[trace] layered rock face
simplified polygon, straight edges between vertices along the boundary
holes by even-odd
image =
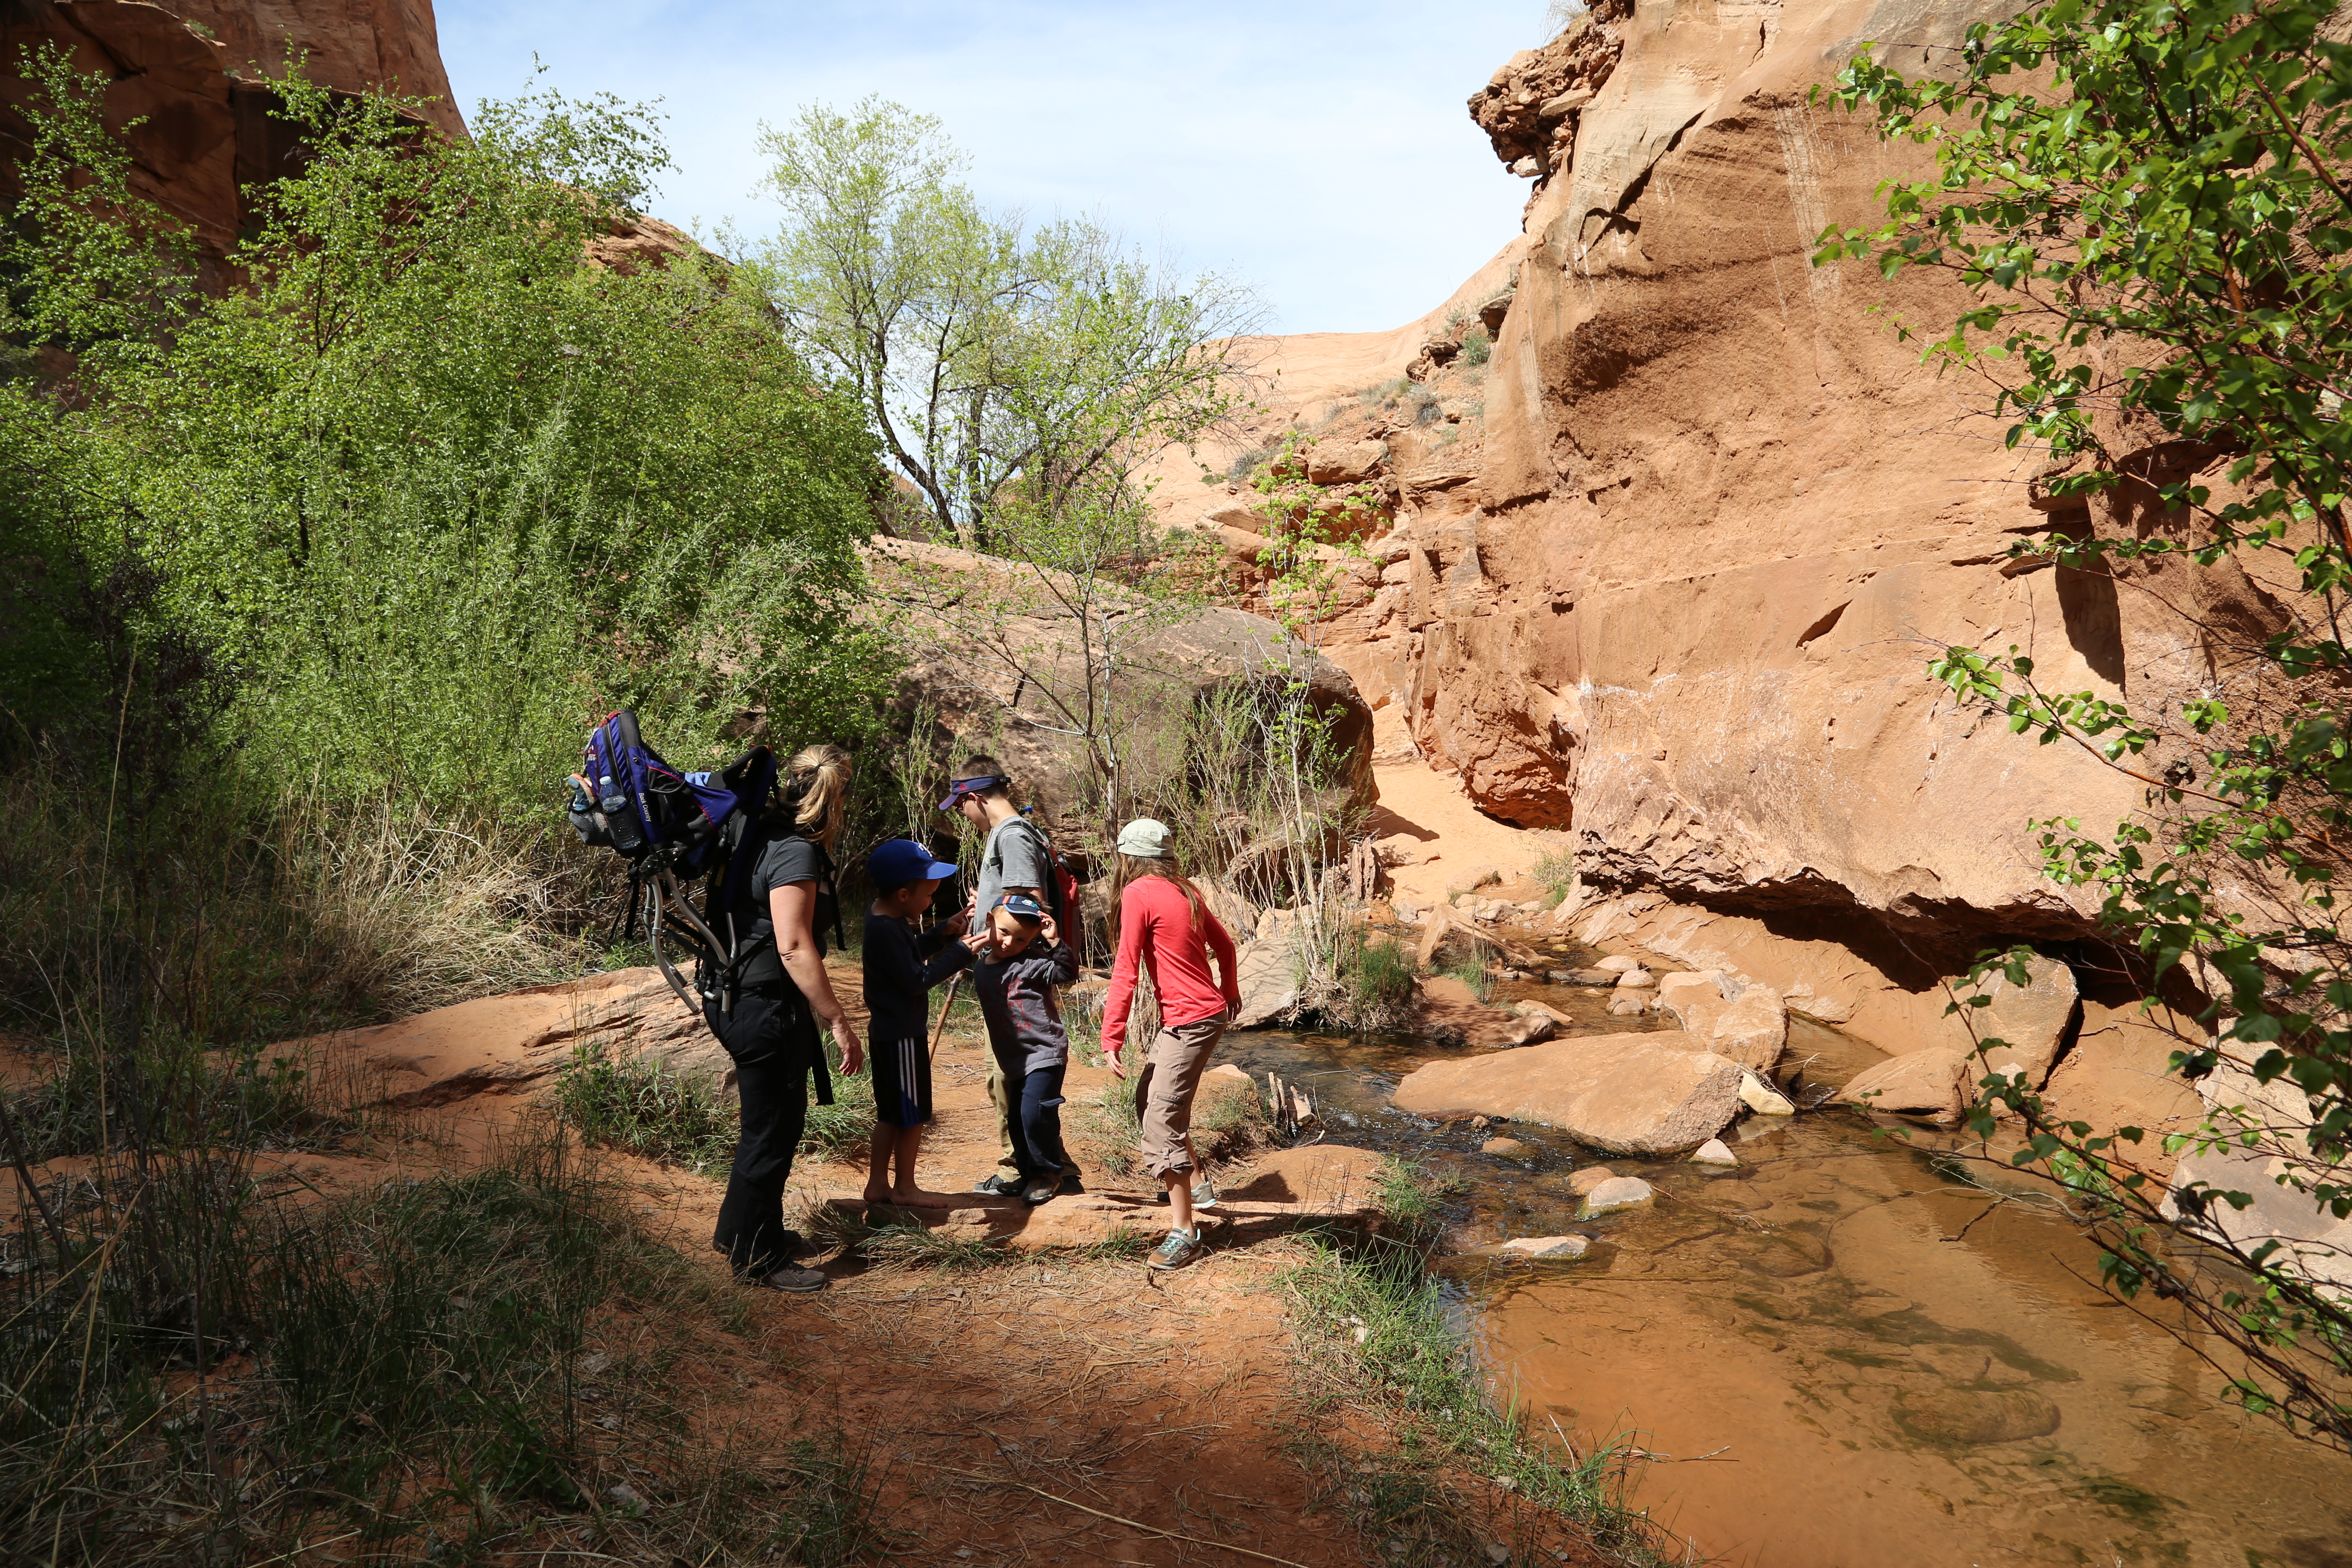
[[[447,134],[466,134],[438,52],[431,0],[22,0],[0,9],[0,50],[8,64],[0,77],[0,155],[11,169],[26,150],[26,125],[18,111],[31,90],[15,69],[22,49],[62,45],[79,69],[110,79],[104,108],[110,127],[143,120],[129,132],[135,188],[191,225],[205,250],[216,259],[233,243],[247,214],[242,187],[285,173],[297,150],[291,128],[271,115],[278,101],[268,80],[298,56],[309,79],[346,93],[383,87],[411,97],[434,99],[426,118]]]
[[[1948,327],[1967,297],[1934,277],[1885,282],[1868,264],[1810,265],[1822,230],[1880,220],[1874,186],[1924,170],[1923,154],[1809,97],[1867,39],[1897,39],[1915,70],[1997,6],[1853,4],[1601,5],[1550,47],[1517,57],[1470,104],[1500,155],[1538,175],[1483,382],[1483,437],[1420,476],[1400,460],[1398,531],[1378,544],[1384,584],[1335,626],[1330,646],[1378,709],[1395,705],[1414,744],[1488,812],[1521,826],[1573,830],[1588,888],[1705,905],[1843,939],[1865,927],[1942,966],[1986,937],[2062,939],[2084,933],[2088,910],[2043,881],[2031,820],[2072,815],[2097,832],[2141,804],[2141,786],[2071,747],[2037,747],[1950,700],[1923,668],[1948,643],[2031,653],[2048,685],[2155,705],[2210,674],[2207,646],[2146,585],[2004,561],[2014,537],[2054,521],[2032,481],[2041,458],[2004,447],[1983,385],[1924,369],[1891,321]],[[2183,591],[2258,625],[2277,608],[2259,585],[2208,579]],[[2114,526],[2157,526],[2121,502]]]

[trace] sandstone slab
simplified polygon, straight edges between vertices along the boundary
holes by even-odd
[[[1956,1119],[1963,1102],[1968,1069],[1975,1058],[1955,1047],[1933,1047],[1890,1058],[1851,1079],[1840,1093],[1840,1099],[1866,1110]]]
[[[1567,1235],[1543,1237],[1520,1237],[1505,1243],[1498,1250],[1501,1254],[1544,1261],[1566,1261],[1583,1257],[1590,1248],[1590,1241],[1581,1236]]]
[[[1430,1063],[1407,1077],[1393,1093],[1399,1109],[1423,1113],[1444,1110],[1483,1112],[1557,1126],[1585,1143],[1616,1153],[1675,1154],[1696,1147],[1727,1126],[1739,1108],[1740,1068],[1727,1058],[1693,1047],[1685,1036],[1670,1044],[1653,1035],[1618,1035],[1559,1041],[1502,1054]]]
[[[1984,993],[1991,998],[1990,1006],[1969,1009],[1969,1020],[1980,1040],[1999,1039],[2009,1048],[1990,1047],[1988,1055],[1994,1063],[2012,1062],[2026,1068],[2032,1088],[2042,1088],[2055,1064],[2081,1003],[2071,968],[2058,960],[2038,955],[2025,963],[2029,984],[2020,988],[2000,973],[1990,977]]]
[[[1660,1008],[1674,1016],[1685,1032],[1708,1043],[1710,1047],[1752,1069],[1768,1070],[1777,1063],[1785,1050],[1788,1033],[1788,1013],[1780,994],[1768,986],[1750,984],[1727,999],[1713,975],[1701,984],[1683,984],[1669,990],[1660,986]],[[1670,974],[1669,981],[1684,978]]]
[[[1617,1173],[1605,1165],[1593,1165],[1578,1170],[1568,1178],[1565,1184],[1570,1191],[1580,1198],[1585,1196],[1602,1183],[1615,1178]]]
[[[1265,1027],[1298,1004],[1298,970],[1295,937],[1286,931],[1243,943],[1237,954],[1238,984],[1242,1002],[1229,1026],[1238,1029]]]

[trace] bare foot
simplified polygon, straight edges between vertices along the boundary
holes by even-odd
[[[878,1187],[869,1184],[862,1192],[863,1201],[869,1205],[878,1205],[887,1204],[892,1201],[891,1191],[886,1186]]]

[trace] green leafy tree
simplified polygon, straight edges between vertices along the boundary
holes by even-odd
[[[505,813],[540,813],[594,717],[623,703],[653,710],[652,732],[683,760],[707,757],[751,715],[793,735],[870,723],[876,647],[852,623],[874,468],[863,420],[788,344],[764,300],[713,258],[692,252],[628,271],[596,265],[587,246],[629,215],[667,160],[647,114],[606,99],[576,105],[547,94],[482,107],[470,142],[440,136],[393,96],[335,96],[289,72],[280,97],[308,151],[300,172],[257,192],[257,229],[227,258],[241,285],[215,297],[189,288],[184,240],[127,190],[122,155],[98,126],[100,83],[53,55],[37,61],[36,153],[12,235],[15,310],[30,342],[76,355],[77,395],[51,401],[20,390],[15,416],[40,425],[78,546],[96,572],[133,558],[160,577],[159,612],[238,674],[220,734],[262,778],[347,795],[383,789]]]
[[[2018,546],[2084,573],[2215,568],[2238,558],[2279,563],[2302,590],[2284,626],[2174,713],[2145,713],[2095,693],[2050,689],[2025,658],[1953,647],[1933,664],[1935,678],[2044,743],[2078,745],[2145,783],[2149,809],[2092,838],[2073,820],[2042,824],[2048,875],[2101,895],[2101,925],[2135,964],[2152,1012],[2168,996],[2189,1011],[2171,1068],[2201,1089],[2206,1119],[2163,1147],[2193,1163],[2168,1194],[2138,1167],[2140,1128],[2108,1134],[2058,1116],[2020,1079],[1984,1075],[1974,1125],[1989,1137],[2004,1110],[2023,1123],[2019,1165],[2039,1165],[2067,1185],[2101,1242],[2106,1281],[2126,1298],[2152,1291],[2186,1310],[2191,1347],[2223,1367],[2242,1402],[2326,1443],[2352,1447],[2352,966],[2335,889],[2352,805],[2341,601],[2352,572],[2344,519],[2352,431],[2341,416],[2352,355],[2352,58],[2320,0],[2146,4],[2061,0],[1972,30],[1953,70],[1915,80],[1865,51],[1838,79],[1843,103],[1876,110],[1882,133],[1932,148],[1936,175],[1884,186],[1886,224],[1823,236],[1820,259],[1874,257],[1886,276],[1927,268],[1956,277],[1975,297],[1955,322],[1927,331],[1927,361],[1980,377],[2011,445],[2047,447],[2053,495],[2136,502],[2153,525],[2103,538],[2083,521]],[[2149,477],[2147,449],[2160,440],[2185,461],[2185,478]],[[2022,984],[2021,952],[1986,955],[1971,980],[2002,970]]]
[[[958,177],[965,164],[935,120],[871,97],[845,113],[818,104],[761,139],[771,166],[766,187],[786,210],[783,228],[761,252],[758,271],[806,352],[852,386],[884,453],[930,515],[907,531],[945,533],[1008,564],[975,592],[954,564],[901,552],[896,573],[936,581],[931,597],[952,619],[954,640],[992,672],[971,694],[999,705],[1004,723],[1063,735],[1085,751],[1096,781],[1095,814],[1109,825],[1134,801],[1132,686],[1155,687],[1142,653],[1193,601],[1175,591],[1141,471],[1152,459],[1225,422],[1243,399],[1244,331],[1255,317],[1246,293],[1214,276],[1181,279],[1129,251],[1117,236],[1087,219],[1038,225],[985,209]]]

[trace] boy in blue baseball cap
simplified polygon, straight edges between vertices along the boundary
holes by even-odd
[[[915,1202],[918,1193],[916,1168],[922,1129],[934,1116],[927,1036],[927,991],[965,966],[986,938],[967,931],[961,916],[918,935],[911,922],[929,908],[940,882],[957,875],[959,868],[938,861],[925,847],[908,838],[885,840],[867,856],[867,873],[877,890],[864,925],[864,986],[870,1019],[868,1035],[877,1116],[864,1197],[870,1204]]]
[[[1003,1078],[1021,1195],[1032,1205],[1046,1203],[1060,1193],[1078,1191],[1077,1173],[1063,1144],[1059,1119],[1069,1047],[1054,992],[1077,979],[1077,957],[1039,900],[1022,893],[1005,893],[986,914],[987,937],[977,939],[973,987],[987,1024],[992,1051]]]

